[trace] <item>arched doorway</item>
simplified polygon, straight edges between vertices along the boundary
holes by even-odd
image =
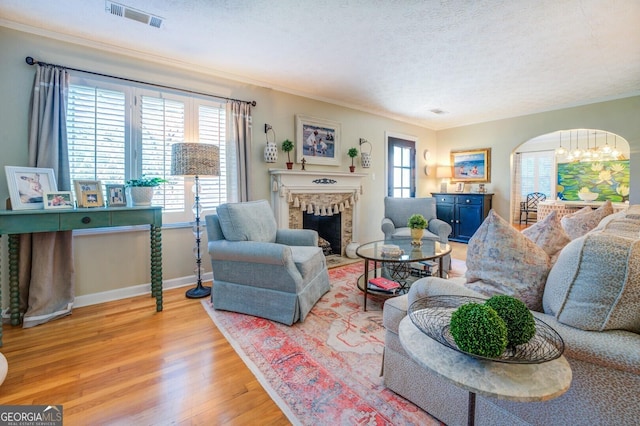
[[[547,200],[570,205],[580,206],[590,203],[595,206],[609,200],[615,203],[628,202],[630,184],[629,169],[629,144],[623,137],[604,130],[592,129],[571,129],[556,131],[533,138],[517,147],[512,154],[511,186],[512,216],[512,223],[519,223],[521,202],[526,200],[527,193],[542,192],[547,196]]]

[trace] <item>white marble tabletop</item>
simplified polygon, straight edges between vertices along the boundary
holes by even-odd
[[[402,345],[408,354],[421,366],[429,369],[463,389],[485,396],[522,402],[541,401],[552,399],[561,395],[569,389],[572,377],[571,369],[567,360],[563,357],[547,362],[538,364],[512,364],[476,359],[447,347],[429,337],[416,327],[407,315],[401,322],[399,328],[399,337]]]

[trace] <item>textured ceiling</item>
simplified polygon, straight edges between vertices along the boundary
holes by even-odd
[[[105,0],[0,0],[0,25],[79,42],[154,56],[214,74],[392,117],[434,129],[441,129],[636,95],[640,94],[640,0],[394,0],[128,0],[118,2],[165,19],[160,29],[105,13]],[[57,58],[39,58],[53,63]]]

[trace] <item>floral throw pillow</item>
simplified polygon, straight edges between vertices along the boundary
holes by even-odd
[[[613,213],[613,208],[610,200],[607,200],[604,204],[595,210],[591,210],[591,208],[587,206],[575,213],[565,216],[561,220],[561,224],[563,228],[572,240],[577,238],[586,234],[597,226],[603,218]]]
[[[542,311],[542,298],[547,277],[551,266],[549,257],[545,251],[491,210],[483,223],[478,229],[469,242],[467,252],[467,269],[465,286],[489,297],[496,294],[506,294],[517,298],[524,302],[530,310]]]
[[[523,230],[521,233],[531,240],[538,246],[544,250],[548,255],[552,257],[571,241],[569,237],[562,227],[556,211],[553,211],[543,219],[532,226]]]

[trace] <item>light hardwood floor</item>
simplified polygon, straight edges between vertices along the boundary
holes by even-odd
[[[33,404],[44,405],[63,404],[64,425],[163,425],[168,424],[201,425],[286,425],[290,423],[215,326],[198,300],[185,299],[184,288],[165,291],[163,313],[155,313],[153,298],[145,296],[74,309],[71,316],[29,329],[5,325],[2,352],[8,360],[9,368],[8,376],[0,388],[0,404]]]
[[[2,352],[8,360],[9,370],[6,380],[0,387],[0,405],[63,404],[65,425],[161,425],[168,424],[191,425],[288,425],[287,419],[212,322],[198,300],[184,298],[185,288],[164,291],[164,312],[156,314],[152,297],[144,296],[74,309],[72,315],[29,329],[5,325]],[[452,243],[454,258],[466,259],[466,244]]]

